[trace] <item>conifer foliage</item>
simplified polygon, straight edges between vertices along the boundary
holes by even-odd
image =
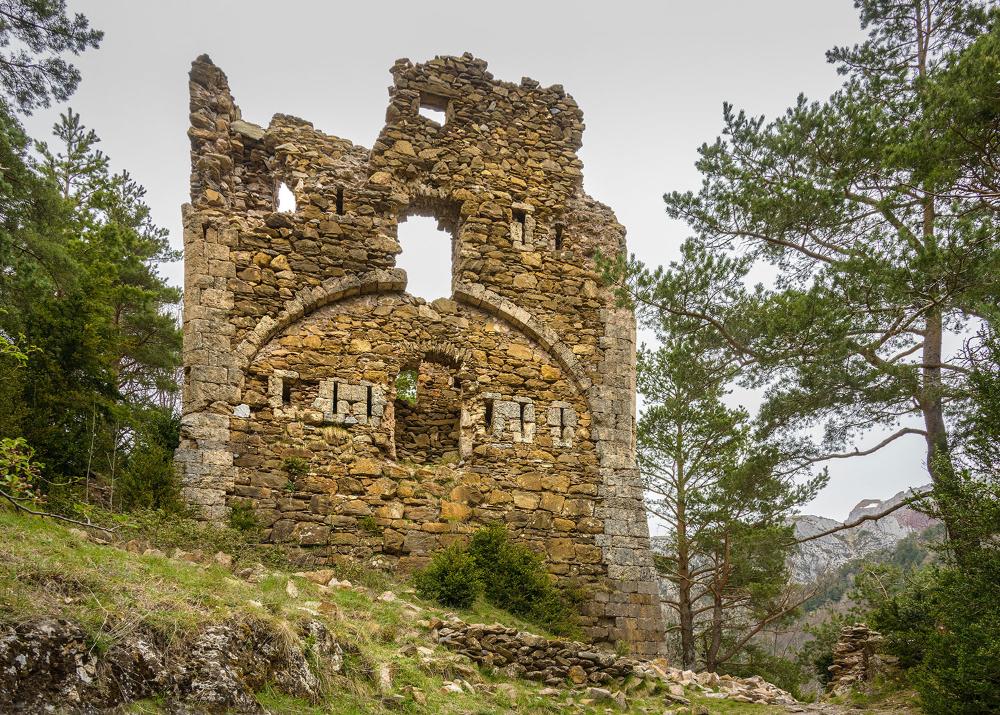
[[[79,81],[79,73],[65,57],[97,45],[102,37],[81,14],[70,18],[60,0],[0,1],[0,236],[0,429],[0,438],[21,440],[39,466],[37,485],[51,502],[100,499],[115,506],[163,506],[173,501],[174,488],[170,457],[178,435],[174,416],[180,348],[177,308],[181,294],[159,275],[157,266],[180,256],[169,247],[167,232],[153,223],[143,187],[126,172],[112,172],[108,157],[99,150],[99,137],[71,108],[62,114],[48,141],[33,142],[24,132],[17,115],[69,97]]]

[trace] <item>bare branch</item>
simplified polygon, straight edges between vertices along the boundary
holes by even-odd
[[[885,439],[876,445],[866,450],[859,450],[855,448],[854,452],[830,454],[809,458],[801,461],[800,465],[810,464],[837,459],[844,459],[869,455],[883,448],[897,439],[908,434],[913,434],[926,435],[926,431],[915,428],[902,428]]]
[[[914,502],[929,496],[932,492],[932,490],[916,493],[887,509],[873,514],[867,514],[851,522],[827,530],[816,534],[789,542],[789,545],[796,545],[821,538],[838,532],[854,528],[868,521],[876,521]]]
[[[114,529],[101,526],[96,524],[84,522],[57,514],[41,511],[37,511],[29,508],[20,503],[17,498],[3,490],[0,490],[0,497],[4,498],[18,510],[32,515],[45,517],[85,527],[97,529],[111,534],[116,533]]]

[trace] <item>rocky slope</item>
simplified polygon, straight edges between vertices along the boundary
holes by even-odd
[[[417,599],[411,588],[387,575],[351,564],[331,569],[303,571],[254,560],[255,551],[214,551],[222,542],[238,545],[228,533],[207,544],[204,530],[182,550],[175,542],[193,527],[174,528],[169,539],[67,529],[52,523],[0,510],[0,713],[84,713],[88,712],[310,714],[411,712],[444,715],[473,712],[636,713],[714,712],[760,714],[808,711],[782,691],[758,678],[727,678],[672,669],[665,661],[643,661],[591,649],[585,644],[535,635],[507,614],[481,604],[458,615]],[[506,624],[477,625],[499,619]]]
[[[831,534],[801,544],[789,562],[793,580],[802,583],[811,583],[824,573],[852,560],[890,549],[906,536],[926,529],[935,524],[934,520],[906,505],[878,521],[867,521],[854,528]],[[813,515],[802,515],[794,518],[796,538],[802,538],[818,534],[844,524],[853,522],[867,514],[874,514],[890,508],[909,496],[912,492],[907,489],[886,500],[866,499],[858,503],[844,522]],[[927,490],[928,485],[917,490]]]

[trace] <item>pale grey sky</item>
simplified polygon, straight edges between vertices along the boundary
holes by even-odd
[[[469,51],[486,60],[495,77],[515,82],[526,75],[546,84],[561,83],[582,107],[587,127],[582,148],[587,192],[611,206],[627,229],[630,249],[652,265],[670,261],[687,232],[683,224],[666,219],[661,197],[668,190],[697,188],[696,148],[719,133],[723,100],[756,114],[775,115],[791,104],[800,91],[815,99],[825,97],[841,83],[823,52],[833,45],[853,43],[861,37],[851,0],[715,0],[606,3],[578,0],[489,3],[446,0],[360,2],[232,0],[69,0],[70,10],[84,12],[106,35],[102,48],[78,58],[84,81],[69,104],[99,136],[116,169],[127,168],[146,188],[156,222],[170,229],[174,245],[181,245],[180,205],[188,199],[187,74],[193,57],[207,52],[226,73],[246,120],[265,125],[276,111],[301,116],[322,130],[370,147],[383,123],[390,67],[399,56],[416,61]],[[831,484],[806,510],[841,520],[861,498],[885,498],[902,489],[926,483],[921,439],[909,436],[875,456],[831,463]],[[412,220],[401,229],[404,268],[447,271],[448,252],[429,221]],[[33,116],[26,124],[34,137],[43,137],[63,106]],[[179,263],[163,270],[177,284],[183,272]]]

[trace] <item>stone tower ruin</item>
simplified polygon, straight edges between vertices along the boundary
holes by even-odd
[[[468,54],[416,64],[404,59],[394,63],[385,125],[371,150],[321,132],[305,121],[278,113],[266,129],[242,120],[223,72],[205,55],[194,61],[190,76],[191,203],[183,207],[185,263],[183,436],[176,457],[186,499],[208,519],[223,519],[234,504],[251,505],[268,541],[293,546],[313,564],[345,558],[394,562],[401,569],[416,567],[444,545],[464,538],[480,524],[503,521],[515,538],[543,555],[551,573],[583,588],[585,630],[594,641],[627,641],[638,655],[658,652],[662,626],[634,445],[635,323],[631,312],[618,306],[595,272],[594,254],[615,255],[625,250],[624,230],[610,209],[583,193],[581,160],[582,112],[561,86],[496,81],[484,62]],[[407,275],[395,266],[398,224],[413,215],[432,216],[452,237],[451,297],[429,303],[406,293]],[[276,194],[283,183],[295,195],[295,211],[278,212]],[[399,393],[399,375],[416,382],[416,396]],[[443,124],[424,117],[420,107],[444,111]]]

